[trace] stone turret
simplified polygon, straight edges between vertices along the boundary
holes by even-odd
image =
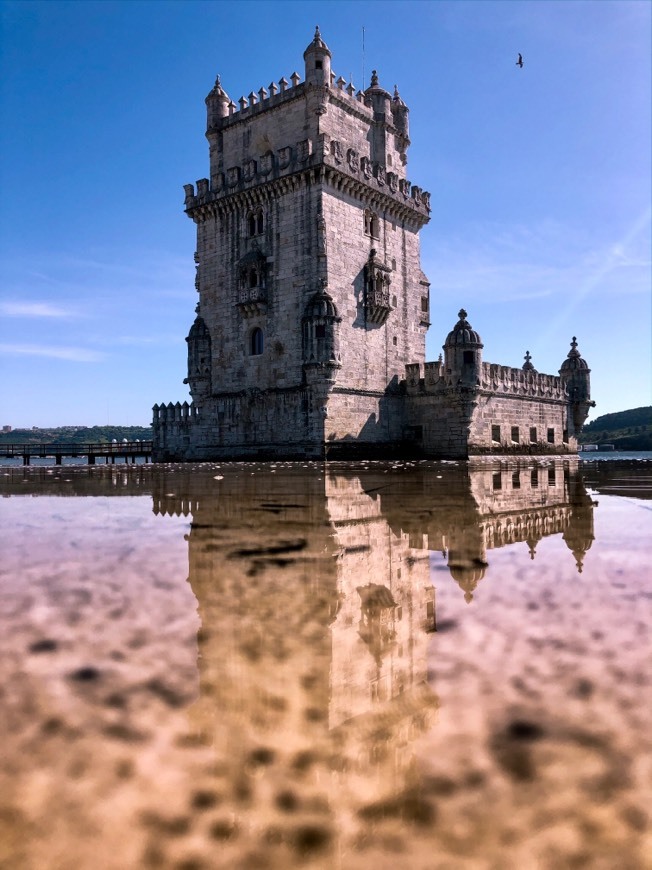
[[[590,399],[590,370],[586,361],[582,358],[580,353],[577,349],[577,339],[573,336],[570,350],[559,371],[561,379],[566,391],[571,408],[571,418],[574,426],[575,434],[579,433],[588,415],[590,408],[595,407],[595,403]]]
[[[322,40],[319,28],[317,25],[313,39],[306,49],[303,56],[305,63],[305,81],[307,85],[311,85],[323,87],[329,87],[331,83],[331,53],[324,41]]]
[[[444,346],[444,367],[446,375],[451,376],[454,383],[460,383],[467,386],[474,386],[480,383],[482,367],[482,351],[483,345],[479,334],[474,330],[466,319],[468,313],[462,308],[458,314],[459,320],[447,337]]]
[[[189,387],[191,395],[194,401],[209,395],[211,390],[211,374],[212,360],[211,339],[209,331],[203,318],[198,314],[186,339],[188,346],[188,376],[184,381]]]
[[[207,130],[209,131],[217,125],[221,119],[229,115],[229,106],[231,102],[229,96],[222,88],[219,75],[218,75],[214,86],[205,99],[207,110]]]

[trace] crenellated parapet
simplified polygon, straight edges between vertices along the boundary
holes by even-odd
[[[558,376],[526,371],[522,369],[486,362],[481,363],[481,377],[475,387],[478,391],[504,396],[533,399],[545,399],[563,402],[568,400],[562,379]],[[464,385],[458,374],[449,371],[441,359],[437,361],[425,363],[422,372],[420,364],[406,364],[406,386],[408,394],[436,394],[448,389]]]
[[[567,399],[562,379],[558,376],[540,373],[533,371],[491,363],[482,362],[480,386],[482,390],[490,391],[499,395],[519,396],[525,398],[536,398],[563,401]]]

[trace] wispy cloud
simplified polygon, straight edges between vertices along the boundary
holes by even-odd
[[[76,316],[76,311],[46,302],[31,302],[11,301],[7,300],[5,301],[0,301],[0,316],[23,318],[68,318]]]
[[[577,304],[588,295],[607,293],[648,294],[650,282],[649,226],[651,214],[645,210],[618,239],[588,239],[578,230],[552,222],[545,222],[534,228],[488,224],[469,227],[466,236],[441,238],[432,245],[425,245],[423,253],[424,268],[434,290],[442,297],[480,299],[489,296],[497,302],[512,302],[550,296],[572,299]]]
[[[102,361],[105,357],[103,353],[78,347],[67,347],[47,346],[28,344],[22,344],[0,343],[0,353],[12,356],[34,356],[45,357],[81,363]]]

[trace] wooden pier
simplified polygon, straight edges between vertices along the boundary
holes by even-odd
[[[98,459],[104,459],[105,464],[115,464],[116,459],[127,462],[135,463],[138,458],[143,458],[146,463],[151,461],[153,441],[124,441],[122,442],[73,444],[60,443],[40,444],[0,444],[0,458],[11,458],[22,457],[23,465],[28,466],[32,458],[41,458],[54,457],[56,465],[61,465],[64,457],[86,457],[89,465],[94,465]]]

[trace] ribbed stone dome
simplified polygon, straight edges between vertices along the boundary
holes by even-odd
[[[587,362],[582,358],[577,348],[577,341],[574,335],[571,344],[571,349],[561,366],[560,373],[568,373],[579,370],[584,371],[588,371],[589,370]]]
[[[305,318],[331,318],[338,319],[338,314],[337,309],[331,296],[325,290],[321,290],[314,294],[308,303],[305,314]]]
[[[369,88],[364,91],[365,96],[378,95],[386,96],[387,98],[391,99],[390,93],[380,86],[378,75],[376,70],[372,70],[371,83]]]
[[[190,329],[187,341],[189,341],[207,337],[209,336],[209,332],[205,322],[202,317],[198,315],[195,320]]]
[[[445,346],[459,346],[459,345],[483,347],[482,341],[478,333],[474,330],[466,319],[468,313],[462,308],[458,314],[459,320],[447,337],[445,342]]]
[[[327,53],[329,57],[331,57],[331,53],[328,47],[321,37],[319,26],[317,26],[315,30],[315,34],[313,39],[304,52],[304,61],[307,54],[315,51]]]
[[[228,95],[221,86],[220,76],[218,75],[214,86],[207,96],[206,98],[206,102],[213,100],[224,103],[228,105],[230,103],[230,99]]]

